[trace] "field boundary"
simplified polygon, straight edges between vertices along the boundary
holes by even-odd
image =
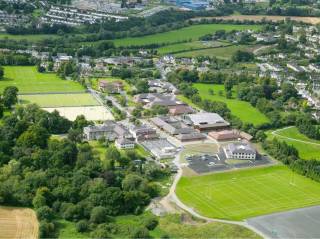
[[[63,95],[68,94],[80,94],[89,93],[89,91],[88,90],[83,90],[85,91],[68,92],[39,92],[31,93],[33,92],[28,93],[30,92],[24,93],[20,93],[17,95],[46,95],[61,94]]]

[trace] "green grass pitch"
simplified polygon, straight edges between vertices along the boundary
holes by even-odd
[[[4,66],[4,79],[0,81],[0,92],[2,92],[5,87],[10,86],[15,86],[19,89],[19,93],[35,93],[58,92],[76,92],[83,91],[84,93],[84,88],[80,84],[76,82],[67,80],[63,80],[53,73],[39,73],[35,66]]]
[[[79,106],[95,106],[100,104],[88,93],[82,93],[80,94],[51,94],[29,95],[20,95],[19,98],[21,104],[25,104],[34,103],[40,106],[41,107],[65,107],[70,106],[68,107]]]
[[[194,85],[198,90],[200,94],[203,99],[208,99],[216,101],[221,101],[226,103],[232,114],[240,118],[243,122],[247,123],[251,123],[255,125],[258,125],[269,122],[269,119],[262,113],[248,102],[242,101],[236,99],[236,93],[234,90],[232,99],[227,99],[225,96],[224,85],[195,83]],[[212,89],[214,91],[214,95],[209,95],[209,89]],[[222,95],[219,94],[219,91],[221,91]],[[234,89],[235,91],[235,86]]]
[[[290,145],[294,146],[299,152],[299,156],[303,159],[316,159],[320,160],[320,141],[311,139],[304,135],[300,133],[296,127],[288,127],[290,128],[285,128],[277,130],[273,135],[271,131],[267,131],[268,139],[276,138],[284,141]]]
[[[289,169],[281,165],[264,168],[242,170],[235,172],[218,173],[204,176],[186,177],[182,177],[177,186],[176,192],[181,201],[194,209],[202,215],[213,218],[219,218],[237,220],[241,220],[260,215],[320,204],[320,184],[300,175],[294,173]]]
[[[248,29],[257,30],[261,28],[260,26],[256,25],[243,25],[221,24],[204,24],[200,25],[195,25],[167,32],[150,35],[145,36],[141,37],[134,37],[119,39],[114,40],[114,42],[117,47],[122,46],[138,45],[142,45],[162,43],[175,43],[188,40],[192,41],[196,41],[201,36],[208,34],[213,33],[218,30],[224,30],[228,31],[235,30],[244,30]]]

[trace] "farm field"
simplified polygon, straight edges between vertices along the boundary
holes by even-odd
[[[235,52],[239,50],[247,50],[248,46],[242,45],[234,45],[232,46],[223,47],[215,48],[211,48],[199,50],[188,51],[180,53],[175,54],[176,57],[190,57],[205,56],[216,57],[222,59],[230,59]]]
[[[81,93],[79,94],[46,94],[24,95],[20,95],[19,98],[20,103],[25,104],[34,103],[40,106],[41,107],[57,107],[78,106],[92,106],[99,105],[99,104],[90,93]]]
[[[202,98],[212,100],[225,102],[230,110],[232,114],[240,118],[243,122],[250,123],[255,124],[253,125],[258,125],[269,122],[268,118],[262,113],[248,102],[242,101],[236,99],[236,93],[237,92],[233,91],[233,98],[228,100],[225,96],[224,85],[211,84],[195,83],[194,85],[198,90]],[[209,89],[212,89],[214,91],[214,95],[209,95]],[[222,92],[222,95],[219,95],[219,92]]]
[[[220,218],[234,220],[241,220],[252,217],[271,213],[320,204],[320,184],[300,175],[296,174],[283,165],[278,165],[270,167],[259,168],[207,175],[203,176],[187,177],[182,177],[178,183],[176,192],[181,201],[194,209],[202,215],[213,218]]]
[[[26,208],[10,207],[0,207],[0,239],[5,239],[9,238],[16,239],[26,238],[31,239],[38,239],[38,227],[39,227],[36,215],[34,211],[30,209]]]
[[[304,135],[300,133],[296,127],[288,127],[290,128],[285,128],[274,131],[273,133],[270,131],[267,132],[268,138],[271,139],[275,137],[279,139],[283,140],[290,145],[294,146],[299,152],[299,156],[303,159],[319,159],[320,161],[320,141],[311,139]]]
[[[76,82],[67,80],[63,80],[53,73],[39,73],[35,66],[4,66],[5,75],[4,73],[4,79],[0,81],[0,91],[3,91],[4,88],[8,86],[14,86],[18,87],[20,93],[38,93],[61,92],[84,92],[84,88],[80,84]]]
[[[45,39],[59,38],[58,37],[60,36],[53,34],[40,34],[22,35],[4,34],[0,34],[0,39],[10,39],[19,41],[20,40],[27,40],[33,42],[39,41]]]
[[[269,21],[282,21],[288,18],[287,16],[276,16],[256,15],[230,15],[232,16],[213,17],[208,17],[211,18],[221,19],[228,20],[235,20],[242,21],[246,20],[255,21],[260,21],[263,19],[265,19]],[[304,17],[294,16],[290,16],[289,18],[292,20],[300,22],[308,23],[309,24],[315,24],[313,25],[320,23],[320,19],[317,17]],[[202,18],[197,18],[200,19]],[[193,19],[196,20],[198,19]]]
[[[115,45],[118,47],[122,46],[139,45],[137,46],[150,44],[171,43],[175,43],[189,40],[194,41],[198,40],[199,37],[209,33],[213,33],[218,30],[222,30],[223,29],[227,31],[236,30],[243,30],[248,29],[257,30],[261,28],[261,26],[255,25],[243,25],[221,24],[204,24],[200,25],[196,25],[183,28],[167,32],[150,35],[139,37],[132,37],[114,40]]]
[[[167,54],[171,54],[180,52],[185,51],[191,51],[199,49],[209,48],[223,46],[228,45],[231,43],[217,42],[213,42],[209,45],[204,44],[200,41],[193,41],[195,42],[180,43],[164,46],[157,49],[158,53],[162,55]]]

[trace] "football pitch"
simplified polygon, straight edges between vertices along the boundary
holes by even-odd
[[[294,173],[285,166],[277,165],[272,167],[244,170],[234,172],[218,173],[204,176],[182,177],[177,186],[176,192],[181,201],[202,215],[213,218],[219,218],[233,220],[241,220],[252,217],[271,213],[320,204],[320,184],[300,175]]]
[[[0,92],[2,92],[5,87],[10,86],[15,86],[19,89],[19,93],[35,93],[58,92],[84,92],[84,88],[77,82],[69,80],[64,80],[60,78],[54,73],[39,73],[35,66],[4,66],[4,79],[0,81]]]
[[[59,107],[86,106],[95,106],[100,104],[88,93],[80,93],[78,94],[44,94],[24,95],[20,95],[19,98],[21,104],[27,104],[34,103],[40,106],[41,107]]]

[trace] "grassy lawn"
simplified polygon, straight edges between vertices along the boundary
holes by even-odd
[[[18,87],[20,93],[35,93],[58,92],[75,92],[84,91],[84,89],[79,83],[72,81],[67,80],[63,80],[55,74],[51,73],[39,73],[35,66],[7,66],[3,68],[5,72],[4,79],[0,81],[0,93],[6,86],[14,86]]]
[[[167,54],[177,53],[183,51],[192,51],[194,50],[206,48],[223,46],[230,43],[217,42],[213,42],[209,45],[206,45],[204,44],[200,41],[193,41],[195,42],[180,43],[164,46],[157,49],[158,53],[162,55]]]
[[[270,167],[245,170],[234,172],[218,173],[209,175],[192,177],[182,177],[178,184],[176,191],[179,198],[189,206],[193,208],[201,214],[208,217],[241,220],[260,215],[320,204],[320,184],[300,175],[294,173],[285,166],[279,165]]]
[[[64,220],[61,219],[61,220],[56,221],[58,229],[58,238],[61,239],[79,238],[80,239],[89,237],[90,236],[84,233],[80,233],[76,231],[75,224],[76,223]]]
[[[68,107],[75,106],[92,106],[99,105],[99,104],[90,93],[81,93],[79,94],[52,94],[30,95],[20,95],[19,97],[20,103],[25,104],[34,103],[40,106],[41,107],[65,107],[70,106]]]
[[[248,48],[248,46],[242,45],[235,45],[231,46],[215,48],[212,48],[199,50],[189,51],[181,53],[175,54],[176,57],[190,57],[205,56],[216,57],[222,59],[230,59],[234,53],[238,50],[244,50]]]
[[[255,233],[243,227],[237,225],[233,225],[216,222],[212,223],[206,223],[199,221],[194,221],[191,219],[186,219],[192,222],[183,222],[181,215],[175,214],[172,215],[168,215],[159,219],[159,226],[155,230],[150,233],[154,238],[159,238],[164,235],[168,235],[170,239],[171,238],[188,238],[192,239],[197,238],[253,238],[260,238]]]
[[[0,34],[0,39],[6,39],[6,38],[14,40],[27,40],[33,42],[39,41],[45,39],[59,38],[58,37],[60,36],[53,34],[38,34],[24,35],[20,35],[4,34]]]
[[[189,99],[183,95],[177,95],[177,99],[179,99],[181,101],[186,103],[190,106],[195,109],[199,109],[200,111],[200,107],[199,107],[195,104]]]
[[[300,133],[296,127],[292,127],[288,128],[281,129],[272,134],[270,130],[267,133],[269,139],[271,139],[274,137],[283,140],[290,145],[293,145],[299,152],[299,156],[304,159],[319,159],[320,161],[320,141],[311,139],[304,135]]]
[[[206,223],[202,221],[195,220],[190,216],[186,214],[182,215],[178,214],[172,214],[162,217],[158,218],[159,222],[158,226],[152,231],[150,231],[150,236],[153,238],[165,238],[166,235],[170,238],[188,238],[192,239],[197,238],[234,238],[236,234],[236,238],[260,238],[255,233],[241,226],[215,222],[216,223]],[[114,222],[117,226],[118,231],[110,236],[113,238],[131,238],[132,233],[136,228],[144,225],[144,219],[150,215],[150,212],[146,212],[141,215],[130,215],[120,216],[116,217]]]
[[[248,29],[257,30],[261,28],[260,26],[256,25],[243,25],[221,24],[205,24],[201,25],[196,25],[183,28],[177,30],[140,37],[134,37],[119,39],[114,40],[114,42],[117,47],[122,46],[143,45],[159,43],[175,43],[179,41],[184,41],[188,40],[195,41],[201,36],[206,34],[213,33],[218,30],[222,30],[223,29],[227,31],[236,30],[243,30]]]
[[[257,125],[269,122],[268,118],[262,113],[248,102],[242,101],[236,99],[236,93],[234,90],[232,99],[227,99],[225,96],[224,85],[195,83],[194,85],[198,90],[200,94],[203,99],[208,99],[216,101],[221,101],[226,103],[232,114],[240,118],[243,122],[250,123]],[[209,95],[209,89],[212,89],[214,91],[214,95]],[[221,92],[221,95],[218,93]]]

